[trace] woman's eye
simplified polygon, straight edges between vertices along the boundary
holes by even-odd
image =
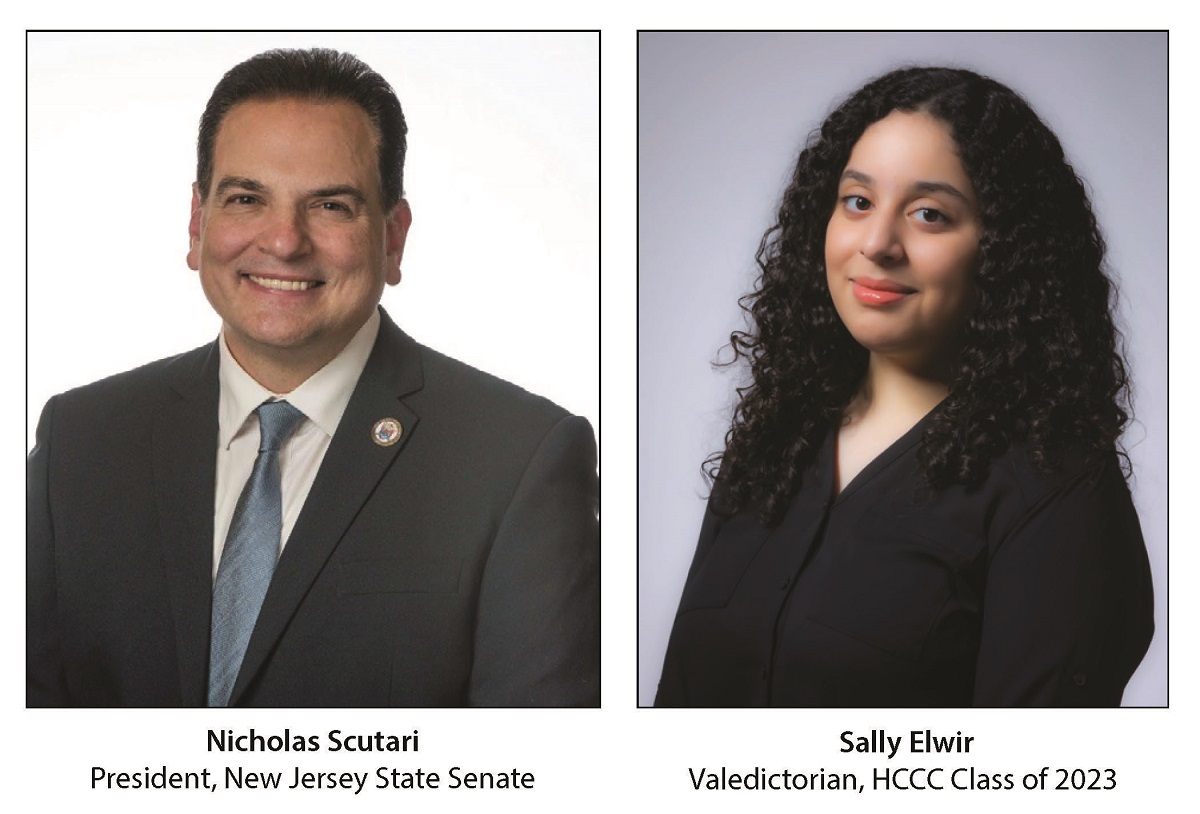
[[[858,212],[864,212],[868,210],[871,205],[869,200],[862,196],[858,195],[848,195],[843,198],[844,205],[851,211]]]
[[[916,215],[918,220],[924,223],[931,224],[936,224],[945,223],[948,219],[945,214],[938,210],[930,208],[923,208],[916,211]]]

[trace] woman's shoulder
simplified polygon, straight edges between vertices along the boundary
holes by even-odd
[[[1024,444],[1015,444],[996,458],[991,468],[989,478],[1000,479],[1032,501],[1037,501],[1046,495],[1060,490],[1077,481],[1116,476],[1123,483],[1125,476],[1125,458],[1114,449],[1100,450],[1087,448],[1082,445],[1065,445],[1053,449],[1035,452]]]
[[[1087,449],[1079,445],[1067,446],[1041,454],[1034,454],[1025,444],[1013,446],[994,461],[989,473],[987,489],[991,494],[997,520],[1008,520],[1004,525],[1018,526],[1034,515],[1049,511],[1073,513],[1090,520],[1132,512],[1132,500],[1126,480],[1127,460],[1114,449],[1102,450]]]

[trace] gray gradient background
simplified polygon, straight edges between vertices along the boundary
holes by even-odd
[[[1167,704],[1167,35],[1163,33],[920,34],[641,34],[639,40],[639,298],[638,313],[639,483],[639,705],[652,704],[670,628],[697,537],[707,491],[699,465],[722,444],[741,371],[713,371],[711,364],[732,330],[745,327],[736,300],[751,288],[757,270],[752,259],[803,142],[840,100],[874,76],[903,64],[942,64],[971,68],[1000,80],[1023,95],[1059,137],[1072,164],[1085,181],[1109,248],[1108,260],[1120,291],[1118,324],[1123,331],[1134,384],[1134,421],[1123,439],[1135,470],[1131,486],[1149,551],[1155,586],[1156,634],[1148,654],[1126,690],[1125,705],[1154,706]]]

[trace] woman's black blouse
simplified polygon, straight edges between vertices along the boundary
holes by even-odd
[[[655,703],[660,706],[1118,706],[1126,683],[1145,653],[1154,630],[1150,573],[1138,519],[1115,455],[1100,464],[1066,464],[1049,474],[1038,471],[1017,448],[996,459],[985,483],[972,490],[956,487],[919,496],[917,454],[923,420],[866,467],[841,493],[834,496],[834,439],[829,437],[780,526],[770,531],[748,513],[722,519],[708,509],[671,636]]]

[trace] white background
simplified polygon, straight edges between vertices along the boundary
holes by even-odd
[[[1171,522],[1172,549],[1174,648],[1170,710],[878,712],[825,710],[687,711],[637,710],[636,601],[637,296],[636,29],[643,28],[842,26],[976,25],[958,4],[874,5],[822,10],[749,0],[707,12],[692,3],[614,4],[595,8],[538,2],[449,4],[401,9],[372,4],[354,10],[364,25],[420,28],[533,26],[602,29],[602,346],[604,611],[603,710],[264,711],[43,711],[23,709],[24,681],[20,669],[23,582],[19,556],[7,575],[4,635],[14,668],[1,677],[7,799],[18,808],[68,806],[99,811],[323,810],[342,806],[373,810],[454,811],[485,806],[491,811],[727,810],[748,805],[757,811],[833,810],[956,811],[1062,810],[1121,811],[1150,806],[1174,811],[1190,795],[1195,715],[1195,595],[1186,578],[1197,571],[1195,523],[1187,512],[1193,481],[1183,465],[1200,452],[1187,432],[1172,435],[1176,511]],[[925,765],[979,764],[991,771],[1016,771],[1051,764],[1114,765],[1123,773],[1120,793],[900,793],[845,796],[802,793],[700,793],[692,791],[686,768],[724,764],[740,770],[757,765],[868,772],[887,760],[838,754],[840,732],[880,727],[896,732],[927,727],[973,734],[979,745],[960,761],[924,761]],[[89,791],[89,768],[98,764],[128,770],[165,763],[182,770],[236,763],[266,769],[277,764],[367,770],[377,765],[534,769],[539,778],[535,792],[408,795],[375,791],[369,800],[339,792],[191,795],[179,792]],[[112,4],[23,8],[26,27],[211,26],[272,28],[346,25],[347,8],[322,10],[300,3],[282,13],[223,0],[200,7],[183,7],[161,15],[123,12]],[[323,753],[303,760],[210,755],[202,748],[209,726],[322,734],[330,729],[403,734],[421,729],[422,756],[338,761]],[[1199,42],[1185,31],[1171,34],[1174,89],[1172,175],[1177,246],[1188,246],[1190,186],[1200,180],[1191,152],[1195,116],[1185,95]],[[118,189],[87,189],[75,184],[56,191],[51,208],[60,226],[52,269],[28,268],[29,281],[95,262],[95,251],[74,239],[77,228],[100,208],[118,206]],[[166,275],[180,278],[170,302],[200,296],[183,264],[187,197],[173,183],[169,199],[132,196],[140,209],[175,208],[178,235],[158,258]],[[1197,339],[1191,304],[1200,301],[1200,289],[1184,254],[1177,257],[1170,336],[1179,372],[1189,369],[1183,352]],[[1069,26],[1081,24],[1077,12],[1017,1],[1006,5],[1002,25]],[[14,19],[0,50],[10,105],[23,97],[25,40]],[[1172,18],[1147,1],[1121,19],[1090,9],[1087,25],[1167,26]],[[21,239],[24,200],[15,192],[0,202],[4,235],[14,245]],[[4,299],[7,347],[23,343],[22,298]],[[6,469],[13,493],[19,488],[28,437],[12,434]],[[14,119],[2,164],[14,180],[25,171]],[[1188,416],[1189,388],[1176,376],[1175,415]],[[12,506],[8,538],[15,547],[22,536],[19,507]],[[25,408],[11,406],[10,426],[21,426]],[[18,380],[20,362],[14,350],[7,369]],[[426,210],[415,205],[414,240]],[[76,348],[101,340],[75,333]],[[156,171],[125,176],[131,183],[153,177]],[[93,136],[84,130],[73,150]],[[411,275],[392,295],[405,294]],[[198,107],[184,116],[193,127]]]
[[[394,85],[409,126],[405,189],[413,214],[398,287],[387,287],[382,303],[399,326],[424,344],[541,394],[598,424],[599,157],[599,36],[593,34],[67,34],[31,34],[29,42],[29,409],[33,418],[50,395],[211,341],[220,325],[185,262],[198,118],[216,82],[233,65],[268,48],[323,46],[355,53]]]

